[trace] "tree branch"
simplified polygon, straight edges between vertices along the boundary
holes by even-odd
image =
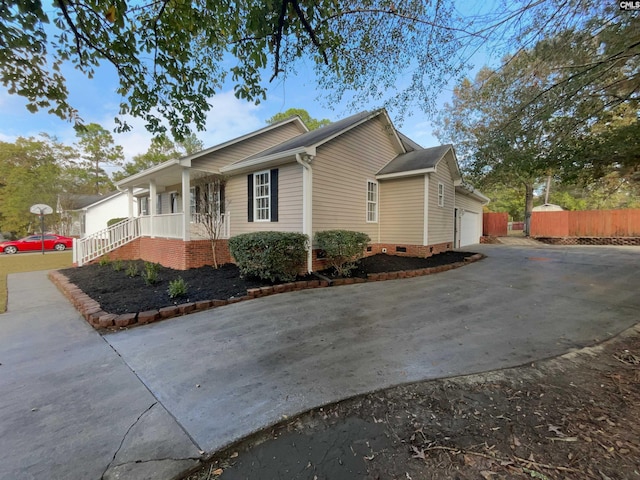
[[[295,10],[297,15],[303,26],[305,30],[310,37],[313,43],[316,47],[323,57],[325,64],[329,64],[328,57],[325,50],[320,43],[317,38],[315,32],[308,22],[304,15],[299,5],[297,0],[290,0]]]

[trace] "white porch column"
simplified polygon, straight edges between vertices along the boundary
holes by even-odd
[[[296,154],[296,160],[303,168],[303,203],[302,207],[303,213],[302,225],[303,233],[309,237],[309,247],[307,253],[307,269],[309,273],[313,270],[313,241],[312,196],[313,183],[312,182],[312,170],[311,163],[314,157],[311,155],[304,155]]]
[[[155,217],[157,214],[157,192],[156,183],[155,179],[151,179],[149,185],[149,225],[151,237],[153,238],[155,237],[154,222]]]
[[[190,203],[190,169],[186,167],[183,167],[182,172],[182,206],[183,214],[182,237],[184,241],[190,241],[190,224],[191,220]]]
[[[134,217],[134,213],[133,202],[134,198],[133,195],[133,187],[129,187],[127,190],[128,200],[128,217],[130,218]]]

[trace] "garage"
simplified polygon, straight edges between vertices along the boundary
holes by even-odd
[[[478,243],[481,235],[481,222],[480,224],[481,214],[469,211],[462,211],[460,217],[460,241],[459,246],[461,247]]]

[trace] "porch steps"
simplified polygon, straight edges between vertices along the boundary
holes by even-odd
[[[106,254],[107,253],[140,237],[142,233],[140,222],[140,217],[132,217],[124,220],[104,229],[80,239],[74,239],[73,250],[73,261],[77,266],[81,266]]]

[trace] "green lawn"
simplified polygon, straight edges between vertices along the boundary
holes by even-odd
[[[72,253],[70,250],[63,252],[46,252],[43,256],[41,252],[35,253],[24,253],[12,255],[0,254],[0,313],[6,312],[7,302],[7,275],[11,273],[45,270],[50,270],[64,268],[72,266]]]

